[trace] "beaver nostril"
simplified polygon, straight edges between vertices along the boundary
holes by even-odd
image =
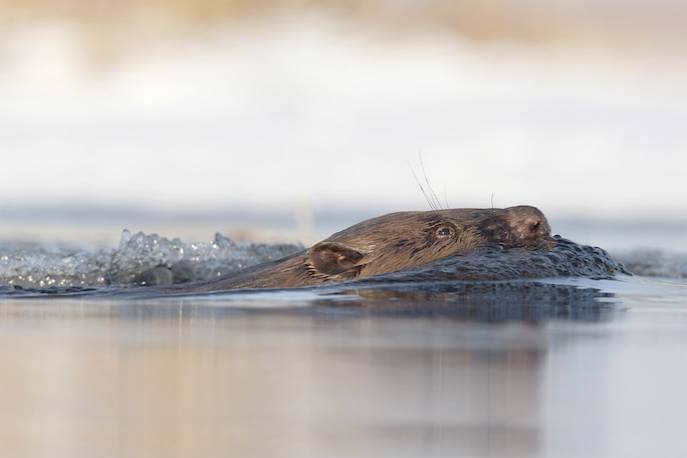
[[[541,224],[541,222],[539,221],[537,222],[532,224],[531,223],[529,228],[531,233],[533,233],[533,234],[537,232]]]

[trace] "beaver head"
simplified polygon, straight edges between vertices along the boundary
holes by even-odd
[[[333,235],[302,252],[231,274],[226,277],[184,288],[188,291],[210,291],[243,288],[278,288],[314,285],[392,272],[421,265],[456,254],[465,254],[485,246],[493,246],[505,248],[521,247],[535,249],[551,249],[555,243],[550,234],[550,227],[543,213],[532,206],[518,206],[504,209],[453,209],[418,212],[403,212],[388,214],[361,222]]]
[[[482,246],[497,245],[504,248],[521,247],[547,249],[553,246],[549,224],[541,211],[532,206],[517,206],[504,209],[453,209],[418,212],[404,212],[394,213],[367,220],[334,234],[325,240],[311,247],[305,254],[308,273],[321,281],[336,281],[396,271],[406,268],[424,264],[455,254],[470,252]]]

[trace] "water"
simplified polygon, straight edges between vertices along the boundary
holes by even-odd
[[[0,303],[0,361],[4,368],[1,415],[4,450],[15,456],[227,456],[480,456],[682,456],[687,450],[680,419],[687,404],[685,397],[685,282],[626,277],[615,280],[570,279],[559,284],[598,289],[607,297],[593,305],[590,298],[578,304],[580,314],[533,314],[538,305],[511,306],[531,313],[493,319],[485,310],[460,311],[460,304],[435,297],[411,299],[416,307],[441,305],[434,314],[419,314],[407,309],[375,311],[364,295],[277,292],[230,294],[137,301],[79,298],[44,300],[3,299]]]
[[[119,248],[75,253],[71,247],[5,244],[3,256],[14,254],[13,278],[5,263],[0,271],[4,284],[31,269],[37,280],[59,265],[62,269],[61,295],[45,295],[53,286],[25,283],[23,289],[5,288],[0,297],[0,364],[3,368],[3,388],[0,392],[0,429],[5,453],[12,456],[88,457],[145,456],[331,456],[606,457],[683,456],[687,451],[681,418],[687,406],[685,337],[687,329],[687,280],[675,278],[617,275],[611,278],[559,277],[489,281],[412,281],[400,274],[394,279],[295,290],[174,295],[147,294],[150,288],[131,288],[140,268],[184,260],[203,275],[265,257],[295,246],[239,245],[219,235],[210,243],[194,244],[154,235],[124,233]],[[652,257],[634,253],[642,261],[660,268],[657,273],[673,272],[672,256]],[[94,275],[98,263],[106,271],[118,271],[120,276]],[[75,272],[88,272],[85,283],[76,282]],[[96,290],[67,292],[68,285]],[[59,257],[72,260],[71,268],[64,268]],[[125,279],[110,284],[100,278]]]

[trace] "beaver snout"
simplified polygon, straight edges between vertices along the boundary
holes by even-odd
[[[508,212],[509,229],[517,244],[521,244],[529,247],[543,249],[550,249],[555,246],[555,242],[551,235],[550,225],[541,211],[534,207],[526,206],[519,206],[506,209]]]

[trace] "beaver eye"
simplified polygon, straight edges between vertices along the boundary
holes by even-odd
[[[455,234],[455,230],[453,227],[449,226],[442,226],[438,228],[437,227],[436,234],[437,238],[442,239],[450,238],[454,236]]]
[[[538,230],[540,226],[540,221],[537,222],[532,224],[531,223],[529,228],[531,233],[536,233]]]

